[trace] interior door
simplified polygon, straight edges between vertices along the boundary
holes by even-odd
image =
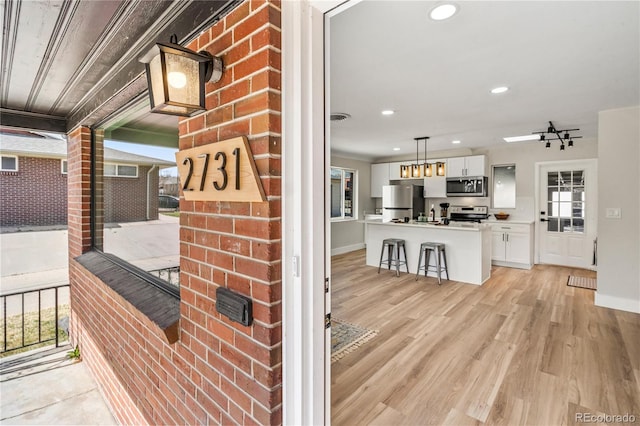
[[[585,160],[583,161],[560,162],[541,166],[539,175],[540,183],[539,206],[540,210],[539,235],[539,257],[540,263],[595,269],[595,242],[597,235],[597,173],[596,160]]]

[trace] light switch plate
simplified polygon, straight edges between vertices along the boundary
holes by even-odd
[[[606,218],[619,219],[621,218],[621,209],[619,208],[606,208],[605,216]]]

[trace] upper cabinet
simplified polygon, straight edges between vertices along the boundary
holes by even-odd
[[[390,163],[382,163],[380,164],[371,164],[371,197],[377,197],[382,198],[382,186],[389,185],[390,177]]]
[[[475,156],[471,156],[448,158],[447,163],[447,177],[461,177],[486,176],[485,163],[486,163],[484,155],[479,155]]]
[[[389,180],[398,180],[403,179],[408,177],[402,177],[400,173],[400,166],[403,165],[409,165],[413,163],[410,161],[404,161],[402,162],[396,162],[388,163],[389,169]]]

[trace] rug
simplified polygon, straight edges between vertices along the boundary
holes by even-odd
[[[331,318],[331,325],[332,349],[332,362],[339,360],[347,354],[356,350],[362,345],[376,336],[378,332],[377,330],[370,330],[360,326],[346,322],[336,318]]]
[[[567,285],[569,286],[588,289],[597,290],[597,279],[595,278],[583,277],[570,275],[568,278]]]

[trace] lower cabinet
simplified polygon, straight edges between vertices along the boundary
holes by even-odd
[[[529,269],[533,266],[533,224],[512,224],[492,223],[492,263],[495,265]]]

